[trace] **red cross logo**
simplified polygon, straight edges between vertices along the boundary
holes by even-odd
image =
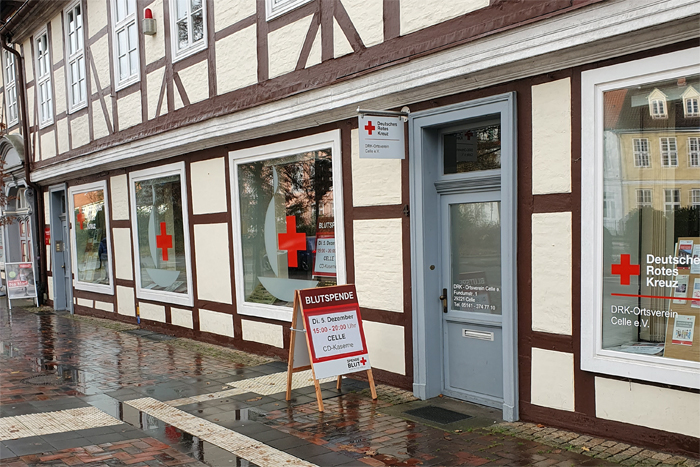
[[[620,275],[620,285],[630,285],[630,276],[638,276],[640,273],[640,265],[630,265],[630,254],[622,254],[620,259],[621,263],[612,265],[611,272],[614,275]]]
[[[279,249],[288,251],[288,267],[298,267],[297,251],[306,251],[306,234],[296,232],[296,216],[286,216],[286,227],[287,233],[279,233],[278,236]]]
[[[467,137],[467,141],[468,139],[469,141],[474,134],[471,131],[467,131],[465,134],[465,136]]]
[[[162,249],[162,258],[164,261],[168,261],[168,249],[173,247],[172,240],[172,235],[167,235],[166,230],[166,222],[161,222],[160,226],[161,234],[156,236],[157,249],[158,248]]]
[[[372,133],[376,128],[377,127],[373,126],[371,121],[368,121],[367,125],[364,127],[367,131],[369,135],[372,135]]]
[[[80,226],[80,229],[83,230],[83,222],[85,219],[85,217],[81,210],[79,212],[76,217],[76,219],[78,222]]]
[[[361,362],[363,366],[365,365],[367,361],[366,360],[363,356],[361,360],[360,359],[360,364]]]

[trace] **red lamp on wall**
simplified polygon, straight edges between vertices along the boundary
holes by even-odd
[[[143,33],[146,35],[151,35],[151,36],[156,34],[156,22],[153,17],[152,12],[150,8],[146,8],[144,11],[144,17],[142,25]]]

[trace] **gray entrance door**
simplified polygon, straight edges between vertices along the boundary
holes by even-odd
[[[52,277],[54,293],[54,310],[73,310],[72,285],[72,276],[69,234],[69,219],[67,211],[67,199],[65,186],[61,185],[49,188],[50,196],[50,216],[52,268]]]
[[[414,393],[424,400],[441,394],[501,409],[505,420],[517,420],[517,365],[516,254],[515,95],[511,93],[411,114],[409,126],[411,177],[412,288],[414,312]]]
[[[441,229],[441,281],[444,286],[441,296],[444,377],[443,382],[443,394],[498,408],[502,408],[503,400],[502,304],[500,198],[500,191],[482,193],[440,195]]]

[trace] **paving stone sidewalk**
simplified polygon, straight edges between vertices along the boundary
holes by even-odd
[[[321,385],[326,412],[318,413],[313,388],[300,374],[291,401],[284,401],[283,383],[287,363],[220,347],[151,333],[128,324],[39,310],[13,309],[12,316],[0,305],[0,465],[21,467],[55,465],[163,466],[167,465],[206,466],[278,467],[281,451],[293,465],[346,466],[404,466],[513,465],[560,466],[669,465],[699,467],[699,461],[529,423],[499,423],[484,428],[445,430],[398,415],[399,408],[418,403],[410,392],[378,384],[379,401],[372,401],[365,382],[348,378],[343,380],[343,389],[337,391],[332,380]],[[100,425],[98,416],[88,430],[72,426],[55,414],[90,413],[98,408],[114,421]],[[42,429],[39,419],[57,426]],[[11,424],[24,420],[21,428]],[[247,446],[239,440],[251,439]]]

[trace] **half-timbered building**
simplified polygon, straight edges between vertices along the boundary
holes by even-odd
[[[144,328],[286,358],[290,340],[291,302],[294,289],[349,283],[356,284],[371,363],[378,381],[409,389],[424,400],[442,394],[499,409],[504,419],[535,421],[697,455],[700,432],[700,156],[698,2],[690,0],[108,0],[41,1],[4,1],[2,66],[3,158],[18,146],[37,192],[33,245],[46,302],[59,310],[129,322],[139,321]],[[394,158],[369,159],[358,141],[376,130],[376,124],[358,126],[358,109],[404,113],[405,151]]]

